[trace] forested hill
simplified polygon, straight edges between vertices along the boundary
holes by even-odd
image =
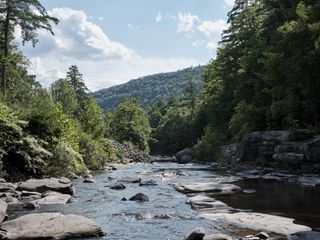
[[[141,102],[143,106],[149,106],[153,104],[162,97],[165,99],[167,99],[174,93],[181,97],[183,91],[187,85],[188,78],[192,77],[195,84],[196,84],[199,90],[202,86],[202,76],[206,66],[199,66],[197,67],[192,67],[181,70],[174,72],[157,74],[139,78],[120,85],[115,86],[92,93],[92,96],[96,98],[99,104],[105,111],[109,111],[116,107],[120,103],[126,98],[140,98]]]

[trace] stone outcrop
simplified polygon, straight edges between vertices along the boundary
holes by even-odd
[[[59,178],[61,179],[55,178],[48,178],[44,179],[31,179],[18,185],[18,186],[16,190],[19,191],[23,191],[36,192],[43,193],[47,191],[52,191],[59,192],[63,194],[65,194],[74,195],[75,191],[72,183],[69,179],[65,178]]]
[[[32,214],[23,216],[18,218],[14,220],[8,221],[1,225],[1,230],[3,231],[4,239],[10,240],[29,239],[65,239],[87,237],[96,237],[104,235],[100,226],[93,221],[81,216],[73,215],[63,215],[59,213],[40,213],[38,214]]]
[[[0,199],[0,223],[1,223],[5,220],[6,216],[7,207],[8,207],[7,203]]]
[[[303,231],[311,231],[311,228],[301,225],[295,224],[293,219],[277,216],[259,213],[249,212],[238,212],[236,213],[204,213],[200,214],[200,216],[211,220],[223,222],[227,224],[230,224],[245,228],[254,229],[252,230],[271,232],[283,235],[288,235]]]
[[[191,184],[179,184],[175,185],[175,189],[180,192],[185,193],[199,193],[204,192],[211,193],[224,194],[228,194],[236,192],[241,190],[241,188],[235,185],[231,184],[226,184],[208,183],[195,183]]]
[[[198,228],[196,229],[195,229],[184,238],[184,240],[203,240],[203,239],[205,235],[205,230],[202,228]]]

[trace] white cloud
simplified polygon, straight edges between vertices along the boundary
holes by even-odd
[[[195,15],[193,15],[189,12],[187,13],[183,13],[179,12],[178,15],[178,24],[177,28],[178,33],[185,32],[193,32],[194,30],[194,25],[198,22],[200,21],[199,17]]]
[[[101,21],[105,20],[104,19],[104,17],[99,17],[98,19]]]
[[[225,31],[228,27],[227,23],[224,20],[220,19],[216,21],[204,21],[198,26],[198,30],[203,33],[209,37],[213,35],[218,34],[220,35],[223,31],[224,29]]]
[[[66,72],[71,65],[77,65],[80,71],[83,75],[85,81],[90,90],[96,90],[125,82],[131,79],[155,73],[171,71],[204,63],[192,58],[176,58],[142,57],[135,52],[124,45],[115,41],[111,40],[103,30],[89,19],[85,12],[66,8],[56,8],[49,12],[54,16],[60,19],[60,24],[54,27],[55,37],[44,31],[39,31],[39,43],[35,49],[29,46],[22,48],[25,54],[29,57],[32,64],[29,70],[31,74],[35,74],[40,82],[47,87],[59,78],[65,77]]]
[[[236,0],[224,0],[224,3],[228,6],[232,7],[234,5],[235,1]]]
[[[162,14],[160,13],[158,13],[156,17],[156,22],[161,22],[163,19]]]

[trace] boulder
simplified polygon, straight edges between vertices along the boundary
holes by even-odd
[[[67,239],[71,238],[92,237],[96,237],[104,235],[100,226],[93,221],[81,216],[73,215],[63,215],[59,213],[39,213],[35,214],[25,215],[14,220],[8,221],[2,224],[1,228],[5,233],[4,239],[10,240],[29,239]]]
[[[184,240],[203,240],[203,239],[205,235],[205,230],[202,228],[197,228],[195,229],[184,238]]]
[[[83,181],[83,183],[95,183],[95,180],[91,178],[85,178]]]
[[[19,191],[23,191],[38,192],[43,193],[47,191],[52,191],[59,192],[65,194],[74,195],[75,191],[72,183],[69,179],[65,178],[59,178],[61,179],[55,178],[48,178],[44,179],[31,179],[18,185],[17,190]]]
[[[298,183],[300,183],[302,185],[306,186],[310,186],[314,187],[316,186],[320,186],[320,177],[312,176],[303,176],[298,179]]]
[[[228,145],[224,145],[219,148],[221,154],[224,160],[231,162],[235,162],[238,161],[239,157],[239,144],[232,144]]]
[[[40,208],[40,207],[37,203],[33,202],[29,202],[25,203],[22,205],[23,209],[30,210],[34,210]]]
[[[149,197],[146,195],[142,193],[139,193],[135,195],[128,200],[133,201],[141,201],[145,202],[149,201]]]
[[[300,142],[287,142],[275,146],[274,152],[277,153],[303,153],[303,149],[304,143]]]
[[[303,148],[304,154],[307,160],[311,162],[319,163],[320,161],[320,137],[316,137],[307,143],[304,144]]]
[[[222,234],[210,234],[212,235],[208,235],[203,238],[203,240],[232,240],[232,238],[226,235]]]
[[[70,202],[72,198],[71,195],[59,193],[60,192],[48,191],[44,193],[43,193],[41,199],[35,201],[35,203],[39,204],[40,205],[57,204],[66,204]]]
[[[298,130],[294,130],[290,132],[289,133],[289,137],[290,141],[302,141],[310,139],[314,137],[315,133],[314,131],[307,129],[296,129]]]
[[[175,185],[175,189],[179,192],[186,193],[199,193],[204,192],[211,193],[228,194],[236,192],[241,190],[241,188],[235,185],[231,184],[226,184],[206,183],[194,183],[192,184],[179,184]]]
[[[156,186],[157,184],[157,182],[153,180],[150,180],[146,181],[141,181],[139,185],[140,186]]]
[[[265,232],[261,232],[255,235],[255,237],[258,237],[260,239],[268,239],[270,237],[269,234],[268,234]]]
[[[141,178],[126,176],[125,177],[121,177],[118,181],[118,182],[123,183],[139,183],[141,182]]]
[[[194,209],[196,209],[211,208],[215,210],[228,209],[229,207],[224,203],[213,198],[206,196],[202,195],[198,195],[188,199],[186,203],[190,205]]]
[[[294,223],[294,219],[277,216],[266,214],[250,212],[239,212],[235,213],[204,213],[200,214],[200,216],[211,220],[234,225],[242,228],[246,228],[259,231],[273,232],[278,234],[285,235],[293,234],[298,232],[305,231],[309,231],[312,229],[306,226],[300,225]]]
[[[7,203],[0,199],[0,223],[1,223],[5,220],[6,216],[6,213],[8,205]]]
[[[122,190],[126,188],[126,186],[124,184],[120,183],[117,183],[113,184],[110,188],[110,189],[117,190]]]
[[[0,192],[13,192],[11,193],[15,192],[17,186],[16,185],[12,183],[0,182]]]
[[[304,158],[304,156],[303,154],[291,153],[277,153],[272,156],[272,158],[275,160],[281,162],[295,165],[300,163],[303,162]]]
[[[176,161],[179,163],[183,164],[190,163],[193,159],[193,150],[191,148],[187,148],[181,151],[176,154]]]

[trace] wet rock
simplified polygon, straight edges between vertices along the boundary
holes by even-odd
[[[0,198],[0,223],[1,223],[5,220],[6,216],[6,212],[8,207],[8,204],[2,200]]]
[[[48,192],[43,193],[41,199],[35,201],[36,203],[40,205],[57,204],[66,204],[70,202],[72,198],[72,196],[67,194],[63,194],[58,192],[50,191],[46,191]]]
[[[293,234],[289,236],[289,240],[319,240],[320,238],[320,232],[310,231],[306,231],[308,232],[300,232]]]
[[[287,235],[303,231],[309,231],[312,229],[306,226],[300,225],[294,223],[294,219],[277,216],[259,213],[249,212],[240,212],[236,213],[203,213],[199,216],[212,220],[234,225],[245,228],[253,229],[254,230],[272,232],[284,235]]]
[[[117,183],[113,184],[110,188],[110,189],[117,190],[121,190],[126,189],[126,186],[124,184],[120,183]]]
[[[186,203],[190,205],[194,209],[212,208],[216,210],[227,209],[228,207],[226,204],[213,198],[206,196],[202,195],[198,195],[188,199]]]
[[[149,181],[141,181],[139,185],[140,186],[154,186],[158,185],[156,181],[152,180],[147,180]]]
[[[95,183],[95,180],[91,178],[85,178],[83,181],[83,183]]]
[[[232,238],[226,235],[222,234],[210,234],[212,235],[208,235],[203,238],[203,240],[232,240]]]
[[[197,228],[195,229],[184,238],[184,240],[203,240],[203,239],[205,235],[205,230],[202,228]]]
[[[224,160],[225,160],[229,162],[235,162],[239,160],[239,144],[229,144],[231,145],[226,145],[222,146],[219,148],[219,152],[220,152]]]
[[[235,185],[231,184],[226,184],[206,183],[194,183],[192,184],[179,184],[175,185],[175,189],[180,192],[185,193],[194,193],[207,192],[213,193],[228,194],[233,193],[241,190],[241,188]]]
[[[141,182],[141,178],[126,176],[128,177],[121,177],[118,181],[118,182],[123,183],[139,183]]]
[[[88,219],[81,216],[73,215],[63,215],[59,213],[40,213],[38,214],[32,214],[23,216],[11,221],[6,222],[1,225],[1,229],[5,232],[5,239],[9,240],[30,239],[67,239],[71,238],[92,237],[96,237],[104,235],[100,226],[91,220]]]
[[[292,130],[289,134],[289,137],[290,141],[301,141],[310,139],[314,137],[315,133],[314,131],[307,129],[298,129],[293,131]]]
[[[59,192],[65,194],[74,195],[75,191],[72,183],[69,179],[65,178],[59,178],[61,179],[55,178],[48,178],[44,179],[31,179],[18,185],[17,190],[18,191],[23,191],[38,192],[42,193],[48,191],[52,191]]]
[[[190,163],[193,159],[193,152],[191,148],[187,148],[181,151],[176,154],[176,158],[177,162],[183,164]]]
[[[268,234],[265,232],[261,232],[255,235],[255,237],[258,237],[260,239],[268,239],[270,237],[269,234]]]
[[[40,208],[40,207],[37,203],[31,202],[26,202],[28,203],[24,203],[22,207],[24,208],[22,209],[33,210]]]
[[[141,201],[145,202],[149,201],[149,197],[146,195],[142,193],[139,193],[135,195],[128,200],[133,201]]]
[[[125,197],[124,197],[120,200],[123,201],[127,201],[129,200]]]
[[[274,160],[290,164],[298,164],[304,161],[304,156],[303,154],[291,153],[277,153],[272,156],[272,157]]]
[[[303,143],[295,142],[289,142],[281,144],[275,146],[274,152],[277,153],[302,153],[303,151]]]
[[[300,183],[302,185],[307,186],[311,186],[315,187],[316,186],[320,186],[320,177],[310,176],[303,176],[298,179],[298,183]]]
[[[256,193],[256,190],[254,189],[245,189],[244,188],[243,193],[250,194]]]
[[[155,214],[154,217],[156,219],[169,219],[173,217],[169,214],[167,213],[162,213],[160,214]]]
[[[135,218],[138,220],[149,220],[154,218],[153,214],[150,212],[144,212],[136,214]]]
[[[13,192],[11,193],[15,192],[17,186],[16,185],[12,183],[0,182],[0,192]]]

